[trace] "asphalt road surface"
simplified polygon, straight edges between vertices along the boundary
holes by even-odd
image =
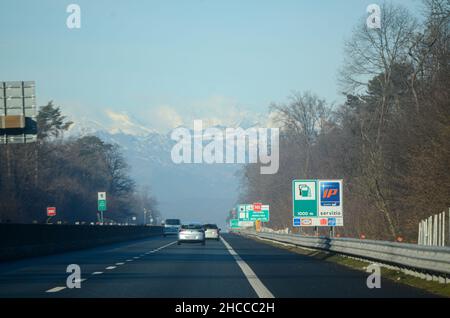
[[[11,262],[0,263],[0,298],[17,297],[108,297],[193,298],[197,297],[216,298],[277,297],[298,298],[321,297],[426,297],[433,296],[423,291],[382,279],[381,289],[369,289],[366,285],[367,273],[352,270],[337,264],[323,261],[267,245],[256,241],[232,234],[223,234],[223,241],[208,241],[204,247],[199,244],[184,244],[179,247],[176,243],[176,237],[155,237],[142,240],[121,243],[73,252]],[[69,264],[78,264],[81,269],[81,288],[66,288],[66,280],[70,273],[66,273],[66,269]]]

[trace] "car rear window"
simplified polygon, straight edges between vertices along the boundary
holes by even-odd
[[[199,229],[197,230],[203,229],[202,225],[192,224],[188,224],[190,225],[182,225],[182,229]]]
[[[180,223],[181,223],[179,219],[167,219],[166,222],[167,225],[180,225]]]
[[[218,229],[217,225],[215,224],[205,224],[204,227],[206,229]]]

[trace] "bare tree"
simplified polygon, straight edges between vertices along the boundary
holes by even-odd
[[[330,110],[325,101],[316,95],[309,92],[302,93],[296,92],[289,97],[289,103],[279,105],[273,103],[271,109],[279,114],[275,118],[281,123],[284,130],[290,131],[296,141],[304,150],[306,154],[305,160],[302,173],[304,177],[308,176],[309,170],[311,148],[328,119],[330,112]]]

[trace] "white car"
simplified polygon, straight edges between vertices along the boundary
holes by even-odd
[[[178,233],[178,245],[181,245],[181,243],[200,243],[205,246],[205,232],[202,225],[200,224],[189,224],[187,225],[182,225]]]
[[[203,226],[205,230],[205,238],[207,239],[211,239],[220,240],[220,230],[216,224],[206,224]]]

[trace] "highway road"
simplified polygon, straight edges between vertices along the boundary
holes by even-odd
[[[383,279],[380,289],[369,289],[366,285],[367,273],[352,270],[337,264],[323,261],[264,244],[253,240],[232,234],[223,234],[223,241],[207,241],[206,246],[195,244],[176,245],[176,237],[155,237],[142,240],[121,243],[61,254],[9,262],[0,263],[0,298],[19,297],[76,297],[145,297],[194,298],[198,297],[215,298],[235,298],[278,297],[297,298],[322,297],[427,297],[432,296],[420,290]],[[70,289],[66,287],[66,267],[70,264],[78,264],[81,269],[81,288]]]

